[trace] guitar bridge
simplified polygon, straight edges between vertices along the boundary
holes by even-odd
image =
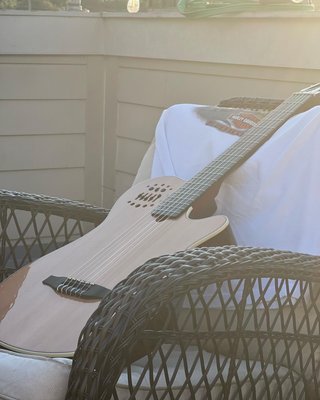
[[[110,290],[102,286],[81,280],[65,277],[51,276],[43,280],[43,284],[47,285],[53,289],[57,293],[71,297],[94,300],[95,299],[101,299],[110,292]]]

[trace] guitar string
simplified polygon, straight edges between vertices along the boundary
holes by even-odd
[[[102,248],[98,255],[101,255],[99,256],[104,257],[106,250],[110,250],[108,249],[112,247],[111,245],[104,248]],[[88,260],[87,260],[86,264],[89,264],[94,258],[96,262],[97,260],[98,262],[98,257],[96,256],[95,256]],[[119,239],[123,239],[126,233],[125,232],[122,238],[120,237],[115,239],[114,242],[119,242]],[[145,239],[146,234],[151,233],[152,233],[152,231],[150,232],[146,231],[143,236]],[[126,232],[131,236],[131,231]],[[114,257],[118,254],[113,254],[113,258]],[[203,184],[201,183],[203,182],[199,182],[199,185]],[[175,203],[179,205],[179,201]],[[157,224],[153,227],[157,228]],[[143,225],[145,229],[145,227],[147,226]],[[81,270],[78,270],[78,274],[79,272]],[[89,266],[90,266],[91,269],[91,263]],[[152,226],[152,222],[151,220],[151,224]],[[126,245],[128,244],[126,241]],[[119,248],[118,251],[119,253]],[[179,189],[178,187],[177,189]],[[113,244],[112,242],[111,244]],[[100,264],[99,266],[101,266]],[[164,200],[165,202],[165,199]],[[121,252],[121,249],[120,250]],[[110,257],[109,258],[110,260]]]
[[[99,257],[95,256],[88,260],[87,260],[86,264],[90,269],[92,265],[92,260],[95,260],[96,268],[99,272],[102,265],[112,261],[117,258],[118,254],[122,254],[123,251],[127,251],[131,244],[135,242],[137,238],[142,237],[144,238],[151,234],[155,228],[158,228],[158,222],[155,221],[155,219],[151,219],[147,224],[144,223],[150,219],[150,214],[145,212],[138,220],[113,240],[116,244],[114,247],[113,244],[106,246],[99,251]],[[87,279],[92,277],[96,275],[93,270],[92,273],[86,276]],[[135,231],[138,231],[138,234],[134,234]],[[105,258],[106,254],[108,256],[106,260]],[[81,274],[85,271],[82,269]],[[101,260],[103,262],[101,265]]]
[[[144,235],[143,237],[141,234],[141,240],[137,241],[140,242],[138,241],[142,242],[140,241],[146,238],[144,237],[149,234],[149,232],[145,230]],[[201,181],[197,183],[198,184],[196,185],[200,187],[202,184],[202,182]],[[137,242],[131,241],[131,243],[133,243],[136,247]],[[120,258],[118,257],[122,255],[121,251],[118,252],[119,256],[117,257]],[[113,257],[115,257],[118,255],[116,254],[114,254]],[[290,108],[294,108],[295,105],[292,105],[294,106]],[[182,202],[182,203],[184,202],[184,198]],[[158,224],[155,224],[155,228],[156,226]],[[112,260],[111,258],[111,263],[114,259]],[[188,190],[186,193],[188,194]],[[266,128],[265,125],[264,128]],[[174,204],[177,205],[177,204],[178,203]],[[99,265],[102,266],[102,264]],[[287,111],[288,113],[288,110]]]
[[[130,242],[131,248],[127,245],[122,253],[120,251],[112,256],[115,256],[112,258],[109,257],[107,261],[113,263],[123,255],[123,252],[127,255],[131,249],[134,249],[142,242],[145,242],[145,238],[149,236],[151,234],[156,230],[158,234],[162,231],[161,233],[163,234],[170,229],[171,224],[175,222],[175,219],[171,219],[165,216],[166,217],[162,217],[162,218],[159,222],[155,222],[155,219],[152,225],[154,225],[149,232],[145,231],[143,235],[138,235]],[[97,270],[99,274],[101,272],[100,276],[101,274],[102,277],[104,273],[107,272],[109,273],[111,270],[117,267],[117,265],[114,265],[114,266],[110,268],[106,271],[99,268]],[[166,224],[162,224],[159,228],[159,225],[160,221],[163,222],[167,222]],[[97,274],[95,274],[94,277],[97,278]]]
[[[269,118],[266,123],[264,118],[264,123],[262,129],[260,129],[261,128],[261,126],[258,127],[256,127],[256,132],[254,132],[254,135],[255,141],[256,141],[259,143],[262,141],[261,135],[261,130],[269,132],[269,128],[273,128],[274,127],[274,118],[269,117]],[[239,148],[240,150],[244,150],[245,153],[248,150],[248,145],[247,142],[248,142],[248,139],[240,141],[240,144],[238,140],[236,143],[238,147],[236,147],[236,151],[239,152]],[[290,112],[294,111],[298,103],[300,105],[301,103],[297,102],[296,103],[289,103],[289,107],[288,104],[286,104],[286,114],[289,114]],[[213,163],[209,164],[209,166],[206,167],[209,167],[208,169],[206,168],[203,170],[197,175],[193,179],[198,179],[201,173],[207,173],[207,175],[210,175],[210,173],[212,168],[215,167],[216,165],[213,165],[213,167],[210,169],[210,166]],[[231,161],[234,161],[232,158],[234,158],[234,153],[232,152],[234,150],[229,147],[226,151],[228,154],[227,154],[227,157],[229,157],[229,159],[227,159],[228,162],[231,156]],[[225,164],[221,175],[223,176],[224,175],[225,171],[228,171],[229,168],[229,166],[226,161],[224,152],[222,155],[224,156],[223,161]],[[249,145],[253,143],[251,143],[251,134],[249,138]],[[281,122],[284,122],[284,118],[276,118],[281,120]],[[263,132],[262,136],[264,137],[265,136],[265,132]],[[210,181],[212,178],[209,179],[209,186],[210,186]],[[167,204],[169,203],[170,206],[170,198]],[[217,161],[221,161],[216,159]],[[260,140],[257,140],[257,138]],[[209,171],[209,174],[207,172]],[[192,183],[192,180],[191,180],[191,183]]]
[[[155,222],[155,218],[151,220],[149,226],[144,224],[144,218],[150,218],[150,214],[147,214],[142,216],[140,220],[138,220],[136,224],[131,226],[130,228],[138,228],[140,224],[144,229],[138,235],[134,235],[138,237],[132,239],[132,231],[130,230],[125,231],[122,235],[114,240],[119,245],[119,239],[124,240],[126,236],[130,236],[131,240],[125,242],[122,247],[116,248],[113,254],[109,256],[107,260],[102,264],[97,265],[97,270],[101,271],[100,267],[107,262],[111,263],[122,255],[123,251],[128,252],[128,248],[131,244],[135,246],[147,237],[152,234],[155,230],[160,231],[159,227],[159,223],[163,222],[169,218],[165,216],[158,218],[159,222]],[[94,258],[96,263],[101,261],[101,260],[110,249],[113,246],[106,246],[100,250],[98,255],[99,257],[95,256],[88,260],[85,264],[92,268],[90,263]],[[81,272],[85,271],[83,268]],[[86,276],[88,280],[88,276],[86,275]],[[168,224],[165,226],[168,227]],[[174,220],[170,219],[174,222]],[[96,275],[93,276],[96,277]]]
[[[151,229],[151,232],[145,229],[145,231],[138,241],[138,242],[133,241],[129,242],[130,245],[131,243],[135,246],[140,242],[144,240],[146,236],[150,234],[154,229]],[[111,259],[111,263],[114,259],[118,257],[118,259],[121,258],[122,253],[121,249],[122,248],[118,249],[118,255],[116,251],[113,255],[113,259]],[[108,247],[112,247],[112,243],[113,241],[111,241],[107,247],[102,249],[102,250],[98,252],[98,255],[104,256],[105,251],[109,248]],[[207,182],[206,178],[204,178],[198,182],[196,186],[197,186],[201,187],[203,184],[203,180],[205,184]],[[159,227],[158,223],[154,224],[153,224],[151,221],[150,226],[152,228],[152,225],[154,225],[154,228],[158,228]],[[86,262],[91,261],[97,258],[97,254]],[[181,201],[180,199],[180,203],[184,203],[186,199],[182,199]],[[189,194],[188,190],[190,191],[190,189],[189,189],[183,193],[185,194]],[[128,242],[126,242],[126,250],[128,249]],[[100,263],[99,267],[99,271],[100,271],[100,267],[104,265]],[[246,144],[244,144],[244,150],[246,150]],[[118,238],[114,240],[116,242],[118,242],[119,238]],[[191,195],[192,193],[193,195],[194,188],[193,186]],[[179,201],[177,205],[177,203],[175,203],[175,208],[178,204],[179,207]],[[223,171],[224,168],[219,168]],[[89,264],[90,269],[91,268],[91,264]],[[264,129],[266,129],[266,126],[264,126]],[[241,151],[243,149],[239,147]],[[129,230],[127,233],[131,233]],[[294,107],[296,105],[293,105],[293,109]],[[164,203],[165,201],[167,199],[164,199]],[[141,220],[145,219],[143,218],[143,216]],[[126,233],[125,235],[121,235],[125,237]],[[109,258],[108,262],[109,260],[110,262],[110,256]],[[170,209],[167,211],[170,212]],[[172,222],[175,220],[171,220]],[[168,227],[168,223],[166,226]],[[182,185],[180,188],[183,187]],[[255,135],[251,136],[254,137],[254,136]],[[261,141],[261,140],[262,139],[258,140]],[[228,161],[229,160],[225,161],[228,162]]]
[[[97,263],[99,259],[103,258],[107,252],[108,253],[112,248],[112,244],[116,243],[122,242],[118,239],[125,239],[125,237],[129,235],[129,238],[132,238],[132,231],[129,229],[125,231],[124,230],[123,234],[111,241],[108,245],[104,247],[97,253],[83,264],[81,268],[76,270],[78,276],[80,271],[83,273],[85,269],[84,267],[88,266],[90,269],[94,265],[93,260]],[[130,228],[134,227],[138,227],[139,223],[145,229],[144,238],[148,234],[153,232],[146,230],[150,227],[151,229],[152,227],[157,228],[159,223],[154,224],[154,219],[151,220],[149,226],[144,223],[144,219],[150,218],[149,214],[144,214],[136,221],[135,225],[130,226]],[[128,241],[125,241],[123,246],[118,249],[116,245],[114,254],[113,252],[113,257],[115,257],[123,248],[127,249],[128,245]],[[164,217],[158,217],[159,222],[163,221],[168,218]],[[67,282],[65,281],[61,286]],[[109,258],[110,260],[110,255]]]
[[[119,267],[117,263],[120,259],[122,259],[124,254],[130,258],[130,253],[134,251],[141,243],[145,243],[146,241],[145,239],[151,236],[155,231],[159,234],[164,235],[169,229],[170,231],[171,226],[175,221],[166,217],[162,222],[168,222],[165,224],[161,223],[161,226],[155,226],[149,231],[145,230],[144,234],[140,234],[133,239],[130,243],[120,249],[111,257],[106,260],[96,268],[96,273],[91,273],[90,280],[100,279],[104,276],[106,272],[109,273]],[[125,272],[123,278],[128,274]],[[155,224],[159,224],[156,221]],[[100,268],[103,266],[105,268]],[[156,256],[156,254],[153,255]]]
[[[122,250],[121,247],[112,255],[114,257],[112,258],[111,259],[109,255],[108,261],[112,261],[116,258],[118,254],[116,253],[122,254],[121,251]],[[110,246],[106,248],[104,248],[99,252],[101,257],[100,256],[100,260],[106,254],[104,253],[112,247]],[[145,230],[142,237],[145,238],[147,234],[152,233],[152,230],[150,231]],[[97,263],[98,261],[98,257],[93,257],[87,261],[87,264],[89,264],[94,258]],[[198,182],[198,186],[201,186],[203,183],[203,179]],[[175,205],[175,206],[179,205],[179,201],[177,202],[176,200]],[[119,243],[119,239],[118,237],[115,241],[115,242]],[[126,251],[127,249],[128,241],[127,243],[126,241]],[[153,227],[156,228],[158,227],[157,224]],[[131,231],[126,232],[130,234],[131,237]],[[187,192],[186,192],[187,196],[189,193]],[[124,238],[125,235],[124,234],[122,238]],[[145,229],[145,227],[147,226],[143,225]],[[170,209],[167,210],[170,212]],[[101,267],[101,264],[98,266]],[[193,193],[193,192],[191,193],[192,195]],[[185,199],[182,200],[185,201]],[[179,189],[178,187],[177,190]],[[91,268],[91,263],[90,266]]]
[[[144,233],[142,230],[142,234],[134,235],[138,237],[132,239],[132,231],[128,230],[122,235],[122,239],[129,234],[131,239],[128,243],[128,241],[124,242],[123,246],[115,249],[114,253],[110,256],[101,264],[97,265],[96,272],[95,274],[94,270],[90,275],[90,280],[94,275],[95,279],[100,271],[104,274],[104,272],[100,267],[114,261],[115,260],[120,258],[123,252],[128,253],[129,245],[133,245],[130,247],[134,247],[143,240],[157,230],[158,232],[168,230],[168,222],[165,226],[162,224],[163,229],[159,229],[159,223],[169,219],[167,216],[158,217],[159,222],[155,222],[155,218],[151,220],[149,226],[143,223],[145,218],[150,218],[149,214],[142,216],[138,222],[144,229]],[[99,261],[100,261],[112,246],[107,246],[99,251]],[[91,262],[94,258],[96,265],[98,261],[98,257],[94,256],[85,263],[91,268]],[[114,241],[119,244],[119,236]],[[174,219],[169,220],[173,223]],[[86,275],[87,280],[89,275]],[[110,271],[110,269],[107,270]]]
[[[201,186],[202,182],[201,182],[197,184],[197,186]],[[187,194],[188,194],[188,193],[187,192]],[[147,233],[147,232],[146,231],[146,233]]]
[[[138,236],[138,240],[132,240],[128,243],[127,241],[126,243],[125,252],[128,253],[128,245],[133,245],[130,247],[133,247],[140,243],[143,240],[150,234],[153,233],[154,229],[148,230],[150,231],[145,230],[142,235]],[[121,246],[112,256],[111,258],[109,255],[107,262],[109,264],[113,262],[122,255],[123,251],[121,251]],[[105,261],[104,263],[97,266],[98,271],[102,271],[103,274],[103,270],[99,269],[102,265],[107,263]],[[153,227],[156,228],[159,226],[156,224],[152,224],[152,222],[150,223],[155,226]],[[202,182],[200,182],[202,181],[198,182],[198,186],[201,186]],[[97,274],[92,274],[93,278],[97,276]],[[167,229],[166,230],[168,229],[168,224],[166,225]],[[104,254],[101,255],[104,256]]]
[[[108,245],[103,247],[89,259],[84,263],[82,265],[80,269],[75,269],[74,272],[75,270],[78,274],[82,272],[83,272],[83,267],[86,267],[90,262],[95,260],[100,256],[104,256],[106,251],[110,251],[111,250],[113,245],[119,243],[119,240],[123,240],[123,241],[128,237],[132,235],[132,231],[128,229],[126,229],[120,234],[121,235],[113,238],[108,244]],[[140,225],[145,227],[146,229],[149,226],[144,224],[145,219],[148,219],[149,214],[143,214],[138,220],[134,222],[135,223],[129,227],[138,229]],[[111,221],[106,219],[106,223],[111,223]],[[150,223],[150,226],[154,221],[153,219]],[[88,266],[91,267],[91,264]]]
[[[274,124],[274,119],[271,115],[266,122],[266,117],[263,124],[262,129],[262,134],[258,131],[261,130],[261,126],[258,126],[258,128],[253,136],[247,137],[243,140],[237,141],[235,150],[233,146],[229,147],[222,155],[225,161],[227,156],[231,157],[231,162],[232,160],[231,166],[234,164],[232,158],[234,158],[234,151],[239,153],[239,149],[244,151],[244,156],[248,149],[248,145],[247,143],[249,140],[249,145],[253,142],[261,142],[261,136],[266,136],[265,132],[271,130],[268,128],[273,128]],[[201,173],[212,174],[212,169],[216,167],[216,163],[214,162],[210,164],[196,176],[192,179],[198,179]],[[295,102],[295,103],[291,101],[291,103],[285,105],[286,107],[286,114],[288,114],[296,109],[296,106],[301,104],[301,102]],[[227,163],[225,163],[225,167],[220,175],[215,174],[213,175],[217,175],[212,179],[215,180],[224,175],[226,170],[227,170],[231,167]],[[278,118],[276,118],[282,122],[284,122],[284,118]],[[217,156],[216,162],[222,161]],[[256,139],[258,136],[259,140]],[[208,186],[210,186],[210,181]],[[170,200],[166,203],[170,202]]]
[[[158,234],[163,233],[169,229],[171,224],[175,222],[175,219],[171,219],[166,216],[156,218],[159,220],[153,219],[151,220],[148,229],[144,229],[147,227],[143,223],[144,233],[136,235],[132,238],[132,231],[127,231],[130,235],[131,240],[129,242],[125,242],[125,245],[116,250],[111,257],[109,256],[107,260],[104,260],[104,264],[112,262],[115,260],[120,258],[124,251],[127,255],[130,249],[129,245],[131,245],[131,248],[134,248],[143,241],[149,236],[156,230]],[[104,270],[100,269],[102,265],[101,263],[97,269],[98,273],[100,272],[104,273]],[[170,222],[165,225],[160,223],[165,221],[168,220]],[[149,213],[144,217],[150,218]],[[93,276],[97,277],[97,274],[90,274]],[[142,216],[142,221],[144,218]],[[110,270],[108,268],[108,273]]]
[[[138,243],[133,241],[132,243],[136,246],[137,244]],[[141,241],[142,239],[143,241],[144,236],[141,236],[140,243]],[[126,249],[126,252],[128,252],[128,249]],[[104,270],[101,271],[104,273]],[[112,259],[111,261],[113,261]]]
[[[138,244],[144,240],[148,235],[149,234],[153,233],[154,229],[149,230],[151,231],[146,231],[142,234],[144,235],[139,234],[137,239],[133,240],[129,243],[133,249]],[[123,251],[121,251],[121,247],[117,252],[113,254],[113,257],[109,257],[107,261],[109,262],[107,263],[111,263],[118,259],[122,256]],[[130,246],[129,248],[128,243],[126,243],[125,253],[126,251],[127,255],[130,250]],[[103,265],[101,263],[98,267],[98,271],[102,271],[102,275],[105,271],[99,268]],[[196,183],[198,184],[196,185],[201,186],[203,182],[201,181]],[[97,277],[97,273],[91,276]],[[154,224],[154,228],[157,228],[156,224]],[[168,223],[165,227],[168,229]],[[109,273],[110,269],[108,269]],[[182,200],[185,201],[185,199]],[[106,264],[106,262],[103,263]]]

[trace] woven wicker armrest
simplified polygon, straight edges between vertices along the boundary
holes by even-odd
[[[75,201],[48,196],[3,190],[0,191],[0,280],[21,266],[66,244],[80,236],[99,224],[105,219],[108,213],[106,209]]]
[[[0,205],[1,209],[4,207],[12,209],[28,210],[37,212],[41,212],[45,214],[64,216],[68,218],[75,218],[98,224],[107,216],[108,210],[85,203],[68,199],[48,196],[44,195],[26,193],[22,192],[4,190],[0,190]]]
[[[237,386],[236,393],[242,393],[241,398],[282,399],[303,398],[299,397],[307,384],[317,382],[318,364],[315,358],[320,346],[319,321],[314,316],[319,316],[319,291],[315,289],[320,281],[320,257],[266,249],[244,248],[233,246],[224,247],[194,249],[150,260],[136,270],[116,287],[102,302],[83,330],[75,356],[69,383],[67,399],[120,399],[116,383],[125,376],[129,393],[123,398],[130,399],[148,398],[153,399],[164,398],[177,399],[181,396],[174,392],[175,380],[181,367],[185,376],[184,390],[188,390],[188,396],[183,398],[198,398],[205,385],[207,395],[199,398],[240,398],[230,396],[231,381]],[[245,359],[245,380],[252,388],[251,397],[246,397],[243,393],[244,380],[240,376],[238,358]],[[134,361],[147,354],[144,366],[140,368],[139,377],[134,373]],[[270,388],[280,391],[286,378],[290,380],[288,392],[281,392],[277,398]],[[190,360],[188,353],[189,348],[196,349],[197,368]],[[225,396],[216,397],[210,392],[219,384]],[[166,381],[160,396],[156,394],[161,379]],[[173,352],[180,354],[176,361],[177,366],[173,367],[171,361]],[[144,388],[143,396],[139,398],[139,391],[147,382],[148,389]],[[201,378],[194,378],[198,367],[202,370]],[[210,373],[213,363],[217,368],[215,374]],[[259,379],[260,394],[254,390]],[[272,379],[266,375],[272,368]],[[257,376],[257,365],[262,369]],[[162,365],[155,368],[156,360]],[[298,289],[300,294],[295,298]]]

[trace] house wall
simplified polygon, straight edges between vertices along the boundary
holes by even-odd
[[[102,204],[102,191],[101,186],[103,166],[103,156],[104,92],[105,59],[99,46],[99,18],[73,13],[13,13],[3,12],[0,16],[0,149],[0,188],[45,194],[85,201],[95,204]]]
[[[0,17],[0,187],[72,198],[110,207],[116,198],[130,186],[145,151],[153,136],[156,124],[163,109],[177,103],[215,104],[226,97],[243,96],[285,98],[294,91],[316,82],[320,82],[320,54],[317,50],[320,27],[319,12],[304,14],[247,14],[234,17],[197,20],[189,20],[176,14],[140,14],[132,16],[114,13],[107,14],[79,13],[15,13],[1,12]]]
[[[18,56],[20,57],[2,57],[0,67],[0,121],[0,180],[2,188],[13,189],[31,192],[37,192],[80,199],[84,198],[85,137],[86,133],[85,125],[86,95],[86,65],[80,58],[60,57],[50,60],[36,56],[32,57]]]

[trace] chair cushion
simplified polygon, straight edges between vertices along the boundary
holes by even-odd
[[[72,360],[64,358],[50,358],[30,355],[20,354],[4,350],[0,350],[0,398],[7,400],[64,400],[66,393],[69,374],[70,373]]]

